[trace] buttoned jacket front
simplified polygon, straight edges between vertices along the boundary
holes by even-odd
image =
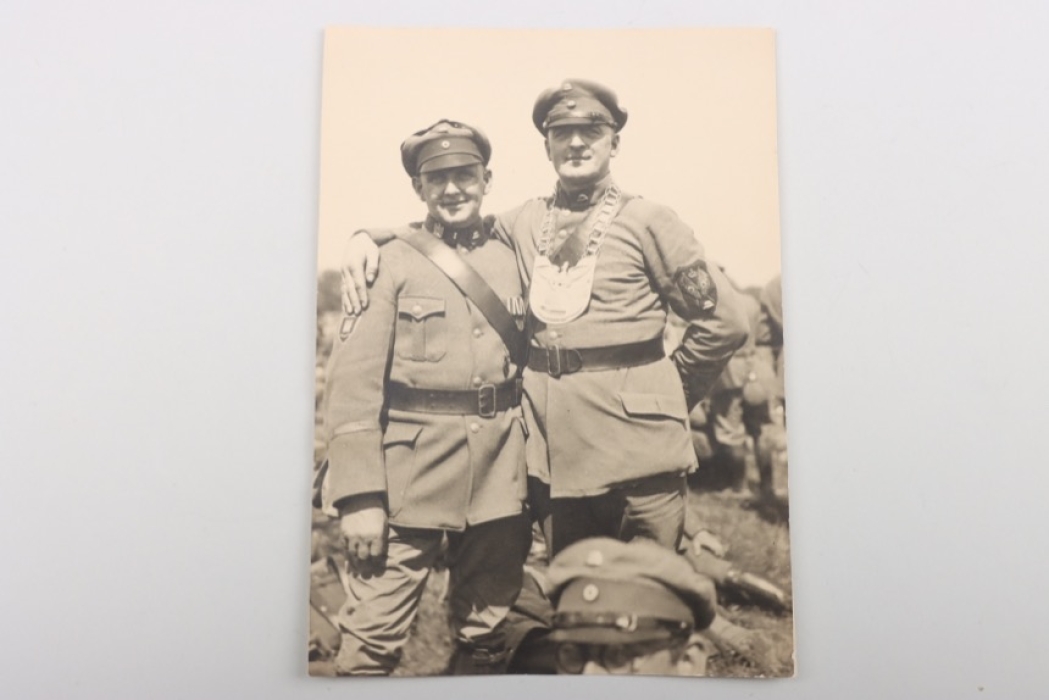
[[[348,497],[369,492],[387,495],[390,522],[397,526],[454,530],[522,512],[525,495],[524,436],[519,407],[501,411],[490,417],[437,414],[388,409],[384,398],[390,381],[416,389],[473,390],[514,379],[518,371],[500,337],[477,307],[425,256],[400,239],[384,248],[383,264],[372,289],[370,306],[358,317],[345,315],[328,365],[324,412],[329,464],[321,500],[329,510]],[[521,287],[513,251],[496,239],[459,252],[511,311],[522,312]]]
[[[707,266],[703,249],[692,232],[669,208],[626,194],[597,253],[596,269],[589,305],[580,317],[559,325],[533,324],[531,352],[546,352],[550,347],[581,348],[615,346],[662,338],[671,308],[688,323],[683,341],[669,358],[641,366],[599,371],[582,371],[557,377],[526,369],[523,408],[529,436],[527,456],[529,474],[550,484],[552,497],[581,497],[601,494],[618,485],[659,474],[690,471],[696,464],[688,424],[688,405],[682,384],[695,394],[693,402],[706,395],[732,355],[747,338],[747,322],[731,285],[714,263]],[[498,218],[497,233],[516,249],[521,277],[528,282],[537,256],[543,221],[552,198],[534,199]],[[556,226],[561,237],[585,246],[585,213],[560,217],[568,224]],[[703,275],[716,290],[714,307],[705,307],[684,276],[692,272]]]

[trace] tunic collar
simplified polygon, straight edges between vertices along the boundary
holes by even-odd
[[[439,237],[448,245],[454,247],[461,246],[468,249],[480,246],[490,237],[484,220],[472,227],[461,229],[455,229],[447,228],[431,216],[428,216],[424,225],[426,230]]]
[[[611,173],[592,185],[569,193],[562,184],[558,184],[558,192],[555,205],[561,208],[577,211],[582,211],[588,209],[601,202],[608,188],[613,182]]]

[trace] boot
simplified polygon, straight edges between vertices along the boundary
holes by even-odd
[[[448,665],[445,675],[459,676],[501,674],[505,673],[509,655],[504,648],[497,650],[457,641],[455,651]]]
[[[790,609],[790,600],[786,592],[768,580],[754,574],[737,569],[731,569],[725,577],[725,585],[743,594],[757,604],[776,612],[784,612]]]

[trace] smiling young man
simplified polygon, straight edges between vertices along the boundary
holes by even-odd
[[[504,619],[519,592],[528,542],[523,430],[519,407],[520,332],[512,316],[523,314],[522,292],[512,250],[491,237],[481,214],[482,201],[490,186],[490,145],[479,129],[443,120],[407,139],[401,147],[403,165],[428,213],[425,221],[398,229],[398,240],[387,247],[383,269],[376,279],[369,308],[358,316],[344,315],[328,366],[324,407],[328,467],[320,491],[322,508],[338,515],[350,565],[349,600],[337,619],[343,636],[335,665],[339,675],[387,675],[397,666],[429,574],[447,537],[451,571],[450,613],[458,647],[453,673],[484,673],[502,660]]]
[[[558,178],[553,195],[531,200],[498,218],[497,234],[515,250],[520,277],[529,288],[530,342],[522,405],[529,437],[526,447],[531,504],[554,554],[584,537],[649,538],[675,551],[682,536],[685,508],[685,475],[696,463],[687,421],[689,409],[704,397],[748,332],[736,293],[716,265],[710,264],[692,231],[668,208],[621,191],[611,176],[611,160],[617,155],[627,115],[612,90],[593,81],[569,79],[539,95],[531,115]],[[347,307],[355,311],[367,303],[366,279],[378,260],[368,236],[354,236],[345,255]],[[662,343],[669,308],[688,323],[681,344],[667,357]],[[379,240],[391,240],[390,232],[368,232]]]

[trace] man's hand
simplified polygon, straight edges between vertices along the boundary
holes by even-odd
[[[709,551],[717,557],[723,558],[727,551],[727,546],[716,536],[708,530],[702,530],[696,533],[691,542],[693,553],[699,555],[705,550]]]
[[[368,305],[367,287],[374,282],[378,270],[379,260],[379,248],[365,231],[359,231],[349,238],[344,251],[341,272],[344,311],[348,314],[360,314]]]
[[[349,561],[360,574],[368,574],[380,566],[385,555],[388,531],[386,508],[382,497],[378,494],[364,494],[348,499],[339,505],[340,521],[340,530],[346,541]]]

